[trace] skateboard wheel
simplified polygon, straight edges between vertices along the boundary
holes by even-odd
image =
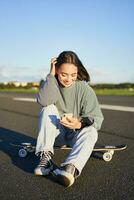
[[[19,157],[23,158],[27,156],[27,151],[26,150],[22,148],[23,149],[20,149],[18,153]]]
[[[103,154],[103,160],[107,162],[109,162],[112,158],[112,154],[107,152]]]

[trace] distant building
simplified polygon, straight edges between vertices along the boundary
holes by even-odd
[[[32,85],[34,87],[39,87],[39,82],[33,82]]]
[[[9,85],[14,85],[15,87],[19,87],[20,86],[20,82],[16,81],[12,81],[14,82],[9,82]]]
[[[25,87],[29,84],[26,82],[21,82],[15,81],[13,82],[9,82],[9,84],[11,84],[15,86],[16,87],[21,87],[19,86],[24,87]]]
[[[35,90],[39,88],[40,82],[24,82],[14,81],[10,81],[12,82],[7,82],[1,83],[6,87],[8,87],[13,88],[11,87],[15,88],[13,87],[17,88],[21,87],[24,88],[22,87],[27,88],[35,89]]]
[[[2,84],[7,85],[8,85],[8,82],[5,82]]]

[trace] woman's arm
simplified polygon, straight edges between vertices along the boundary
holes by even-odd
[[[41,87],[39,93],[37,97],[37,102],[43,106],[47,106],[51,104],[55,104],[59,97],[59,89],[58,85],[59,86],[57,81],[55,77],[55,70],[56,58],[52,58],[51,61],[51,65],[50,74],[48,74],[46,79],[41,85]]]
[[[93,123],[90,124],[93,126],[98,130],[101,128],[102,123],[104,119],[102,112],[99,105],[98,100],[95,93],[91,87],[87,85],[87,87],[83,96],[83,98],[81,118],[89,118],[90,121],[90,118]]]

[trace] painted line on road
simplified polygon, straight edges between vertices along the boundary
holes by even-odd
[[[100,107],[103,109],[111,110],[120,111],[133,112],[134,112],[134,107],[120,106],[114,105],[110,105],[100,104]]]
[[[34,98],[26,98],[16,97],[12,99],[16,101],[21,101],[32,102],[36,102],[38,101]]]
[[[122,111],[130,112],[134,112],[134,107],[120,106],[116,105],[112,105],[100,104],[100,107],[103,109],[109,110]],[[16,98],[13,98],[13,100],[18,101],[35,102],[36,102],[38,101],[34,98],[26,98],[14,97]]]

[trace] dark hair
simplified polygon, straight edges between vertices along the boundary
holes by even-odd
[[[75,65],[76,67],[77,65],[78,71],[78,75],[77,79],[79,80],[83,80],[88,82],[90,81],[90,77],[87,71],[80,60],[76,54],[77,53],[75,53],[71,51],[63,51],[62,54],[61,52],[57,58],[56,68],[57,66],[57,68],[60,67],[61,64],[66,63],[70,63]]]

